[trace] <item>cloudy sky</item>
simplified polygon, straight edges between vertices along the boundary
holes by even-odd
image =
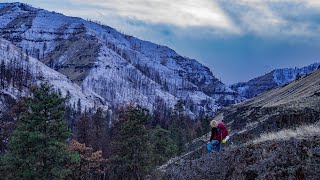
[[[275,68],[292,67],[299,67],[320,61],[320,0],[314,0],[92,0],[88,1],[82,0],[20,0],[24,2],[48,10],[60,12],[67,15],[97,20],[120,31],[140,38],[171,47],[181,55],[193,58],[208,66],[219,79],[228,84],[247,80],[270,71]]]

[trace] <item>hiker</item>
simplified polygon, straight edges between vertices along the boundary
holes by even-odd
[[[212,128],[211,132],[211,136],[210,140],[207,145],[207,148],[208,152],[212,152],[212,147],[215,146],[217,151],[219,152],[221,148],[221,141],[228,136],[228,131],[223,122],[218,122],[214,120],[213,119],[210,123],[210,124]]]

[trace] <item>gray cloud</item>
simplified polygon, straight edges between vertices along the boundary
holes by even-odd
[[[89,2],[82,0],[19,0],[29,3],[34,6],[63,13],[67,15],[93,19],[115,28],[121,32],[135,36],[142,39],[169,46],[180,54],[195,58],[212,69],[215,75],[228,83],[247,80],[267,72],[275,68],[300,66],[307,65],[320,60],[320,1],[316,0],[196,0],[177,1],[161,0],[93,0]]]
[[[230,1],[218,0],[220,6],[230,17],[243,32],[247,34],[255,34],[261,36],[276,36],[280,37],[285,36],[318,36],[320,28],[320,22],[314,21],[314,17],[319,17],[320,7],[320,3],[309,0],[304,1],[298,0],[267,0],[263,1],[259,0],[236,0]]]
[[[173,1],[167,0],[122,0],[117,2],[110,0],[93,0],[89,3],[105,8],[104,14],[106,15],[111,12],[120,16],[138,20],[156,24],[167,24],[176,26],[181,27],[208,27],[215,28],[232,33],[239,33],[239,29],[234,25],[227,15],[223,12],[215,1],[209,0],[193,1],[195,0],[177,0]],[[84,0],[72,0],[73,2],[78,3],[84,3]]]
[[[147,26],[160,25],[172,29],[177,32],[176,35],[181,36],[185,35],[202,36],[203,34],[213,36],[241,36],[249,34],[254,34],[261,37],[286,37],[291,36],[314,37],[318,37],[320,32],[320,1],[312,0],[214,0],[202,0],[198,1],[192,0],[123,0],[119,1],[111,0],[91,0],[90,2],[82,0],[57,0],[53,1],[45,0],[40,1],[22,0],[31,4],[64,13],[68,15],[77,16],[94,19],[113,26],[126,32],[131,32],[130,28],[138,28],[130,22],[143,22]],[[191,31],[200,29],[199,33],[192,33]],[[142,30],[142,25],[137,29]]]
[[[205,29],[208,33],[210,30],[212,34],[239,35],[252,34],[269,37],[274,36],[318,36],[320,29],[319,19],[316,18],[320,16],[320,2],[312,0],[267,0],[263,1],[259,0],[203,0],[199,1],[189,0],[177,0],[173,1],[169,0],[123,0],[119,1],[105,0],[92,0],[89,4],[98,8],[94,9],[105,17],[112,15],[137,21],[141,21],[150,24],[155,24],[173,26],[178,29],[199,28]],[[68,0],[71,2],[78,4],[88,5],[87,1],[81,0]]]

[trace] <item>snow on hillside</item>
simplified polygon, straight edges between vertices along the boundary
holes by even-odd
[[[177,100],[177,98],[166,92],[160,91],[161,87],[157,83],[148,80],[146,76],[143,76],[141,72],[135,69],[135,67],[125,61],[112,51],[105,47],[104,46],[100,53],[105,55],[99,56],[99,60],[96,62],[97,67],[90,71],[90,72],[83,83],[83,86],[92,88],[96,92],[103,95],[112,102],[121,102],[124,98],[126,103],[135,102],[139,102],[143,107],[153,108],[152,103],[156,97],[152,96],[167,97],[168,99],[169,106],[173,106]],[[140,93],[140,89],[136,87],[143,87],[147,85],[150,89],[141,90],[146,92]],[[117,65],[122,61],[123,61],[121,66]],[[137,78],[141,76],[141,79]]]
[[[301,68],[293,68],[277,69],[271,72],[259,77],[253,79],[247,82],[239,83],[230,86],[231,88],[239,93],[239,95],[248,99],[249,99],[264,92],[276,87],[289,83],[297,79],[298,74],[302,77],[306,75],[311,73],[320,66],[320,63],[315,63],[308,66]]]
[[[83,89],[74,83],[65,76],[51,69],[39,61],[31,57],[27,57],[24,53],[22,53],[20,48],[18,48],[7,41],[1,38],[0,39],[0,62],[4,61],[6,65],[7,64],[13,61],[17,61],[19,65],[25,69],[26,67],[31,72],[31,76],[35,79],[37,85],[38,84],[46,82],[52,85],[55,89],[60,90],[63,96],[66,96],[68,91],[70,93],[70,97],[69,104],[77,104],[78,100],[80,99],[83,111],[85,108],[94,108],[98,107],[107,108],[107,104],[103,106],[104,99],[92,91],[87,89]],[[18,91],[18,89],[11,87],[7,87],[3,91],[10,94],[14,97],[25,96],[29,94],[27,87],[21,92]]]
[[[303,76],[309,74],[315,70],[316,69],[320,67],[320,63],[315,63],[308,66],[301,68],[291,68],[279,69],[275,70],[273,74],[274,80],[278,85],[282,85],[295,80],[296,79],[298,74],[301,76]]]
[[[18,17],[20,15],[24,13],[26,13],[26,11],[24,11],[19,8],[15,6],[14,6],[11,8],[7,7],[7,4],[0,3],[1,12],[0,10],[1,15],[0,28],[3,28],[13,20],[11,19],[14,19]]]
[[[145,41],[118,32],[113,28],[78,18],[65,16],[61,14],[33,8],[21,3],[3,4],[0,10],[0,22],[2,26],[0,30],[0,36],[10,41],[15,45],[21,48],[30,55],[40,60],[48,66],[65,75],[83,88],[92,90],[114,105],[133,102],[149,108],[151,110],[157,106],[158,101],[163,101],[168,107],[172,107],[180,99],[185,100],[186,108],[197,115],[200,111],[214,112],[220,107],[240,101],[242,98],[234,91],[215,78],[209,69],[195,60],[183,57],[170,48]]]

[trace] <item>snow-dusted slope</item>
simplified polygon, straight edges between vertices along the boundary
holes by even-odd
[[[297,77],[297,75],[304,76],[311,73],[312,72],[320,67],[320,63],[315,63],[308,66],[301,68],[294,68],[278,69],[273,72],[274,81],[279,85],[283,85],[295,80]]]
[[[196,114],[202,110],[212,112],[222,106],[242,100],[235,92],[215,78],[210,70],[195,60],[181,56],[171,49],[126,35],[120,33],[112,28],[78,18],[68,17],[58,13],[32,8],[19,2],[12,4],[1,4],[0,9],[0,36],[10,41],[30,55],[40,60],[52,68],[65,75],[78,84],[85,88],[91,89],[103,97],[114,105],[130,102],[134,102],[151,109],[156,108],[158,101],[165,102],[168,107],[172,107],[178,99],[185,100],[187,109]]]
[[[268,90],[291,82],[297,79],[299,76],[302,77],[313,72],[314,70],[319,68],[320,67],[320,63],[315,63],[308,66],[301,68],[292,68],[278,69],[274,70],[271,72],[259,77],[243,83],[237,83],[233,85],[231,85],[231,88],[236,91],[239,92],[240,95],[249,99]]]
[[[56,90],[60,90],[63,96],[67,96],[68,91],[70,96],[69,103],[77,105],[78,100],[80,100],[82,107],[81,107],[83,111],[85,107],[90,108],[94,108],[101,107],[105,109],[108,108],[106,103],[105,105],[105,99],[88,89],[83,89],[75,83],[70,80],[65,76],[48,67],[38,60],[28,56],[21,51],[21,49],[15,46],[6,40],[0,38],[0,63],[4,62],[4,66],[8,66],[13,63],[16,68],[21,68],[24,72],[29,70],[30,74],[30,83],[38,84],[43,83],[48,83],[53,86]],[[24,86],[24,87],[20,89],[7,82],[6,82],[3,89],[2,87],[0,92],[10,95],[15,99],[21,96],[28,96],[30,92],[29,91],[28,87]],[[15,73],[12,69],[10,73]]]

